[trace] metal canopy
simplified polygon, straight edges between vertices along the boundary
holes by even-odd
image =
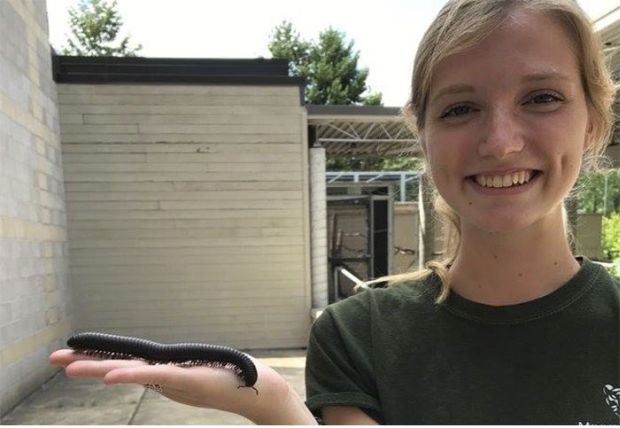
[[[595,28],[599,34],[603,43],[605,52],[612,75],[615,81],[620,80],[620,1],[616,0],[614,5],[606,12],[596,19],[594,23]],[[620,130],[618,126],[619,122],[617,119],[613,135],[606,153],[612,161],[614,168],[620,167],[620,151],[618,148],[620,144]],[[616,98],[614,108],[617,117],[620,112],[620,98]]]
[[[420,157],[420,150],[414,135],[405,123],[399,108],[393,107],[341,105],[305,105],[308,112],[308,124],[315,129],[315,141],[325,147],[327,156],[336,157],[355,157],[359,158],[368,157]]]
[[[399,184],[400,202],[407,202],[406,189],[407,183],[417,180],[421,177],[422,171],[355,171],[351,172],[347,171],[339,172],[326,172],[327,185],[331,185],[335,183],[356,183],[367,184],[371,183],[390,184]]]
[[[620,5],[613,7],[613,8],[596,19],[594,23],[595,28],[599,34],[604,45],[604,49],[609,61],[612,72],[617,79],[620,66]]]

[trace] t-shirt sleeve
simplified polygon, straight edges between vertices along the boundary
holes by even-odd
[[[307,407],[317,416],[321,417],[321,408],[328,406],[351,406],[358,407],[380,423],[383,418],[376,390],[372,357],[372,341],[369,320],[369,312],[362,298],[355,296],[327,308],[315,322],[311,330],[308,347],[305,373],[306,383]]]

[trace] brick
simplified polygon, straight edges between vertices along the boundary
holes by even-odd
[[[2,337],[5,344],[12,343],[16,341],[18,336],[17,333],[17,323],[13,322],[12,324],[6,325],[0,327],[0,337]]]
[[[51,292],[58,289],[58,283],[56,277],[57,276],[53,274],[49,274],[44,276],[44,290],[47,292]]]
[[[46,224],[51,224],[51,212],[50,210],[46,208],[42,208],[40,211],[40,219],[41,223]]]
[[[1,304],[0,305],[0,325],[8,325],[12,320],[13,316],[13,312],[12,305],[9,303],[3,303]]]
[[[66,239],[62,229],[42,226],[45,219],[51,224],[52,208],[61,213],[65,209],[61,197],[49,193],[50,178],[62,179],[59,151],[58,127],[55,86],[50,73],[51,68],[49,46],[47,42],[46,3],[41,0],[33,7],[30,3],[0,0],[0,74],[3,78],[0,82],[0,222],[0,332],[0,353],[2,357],[0,399],[4,411],[5,405],[14,405],[44,379],[45,366],[49,334],[65,324],[59,322],[58,299],[67,297],[57,291],[55,271],[59,262],[53,259],[53,243],[44,244],[43,239]],[[48,248],[50,259],[44,263],[41,259]],[[52,323],[54,327],[48,333],[45,328]],[[48,276],[42,276],[47,270],[53,272]],[[21,363],[7,366],[12,361]],[[49,295],[46,288],[53,292]]]
[[[36,149],[37,153],[43,156],[47,155],[46,154],[46,145],[45,141],[38,137],[37,136],[35,140],[36,142]]]
[[[46,311],[46,319],[47,325],[52,325],[57,324],[60,318],[59,315],[60,315],[58,307],[54,307],[49,309]]]

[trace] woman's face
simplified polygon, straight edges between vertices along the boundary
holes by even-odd
[[[434,71],[424,127],[421,132],[421,139],[434,181],[440,194],[460,216],[464,226],[470,225],[489,231],[505,231],[522,229],[542,220],[561,221],[561,204],[577,178],[583,152],[590,136],[587,104],[581,82],[577,57],[573,44],[565,30],[554,18],[533,12],[517,11],[511,15],[509,21],[472,49],[449,57],[438,64]]]

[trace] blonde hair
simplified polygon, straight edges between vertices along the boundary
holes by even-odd
[[[409,101],[403,109],[405,121],[415,133],[424,128],[428,98],[434,69],[441,60],[472,47],[481,41],[504,23],[512,12],[518,9],[533,10],[553,16],[565,27],[577,49],[581,78],[593,126],[593,141],[584,154],[582,169],[596,170],[612,132],[614,121],[612,106],[615,93],[615,88],[606,65],[601,40],[594,31],[590,20],[574,0],[451,0],[441,10],[423,37],[417,50],[412,77],[412,90]],[[426,262],[426,268],[418,271],[383,277],[366,283],[386,282],[397,283],[404,281],[421,279],[434,272],[441,278],[442,289],[435,302],[440,303],[447,298],[450,288],[448,269],[455,259],[459,249],[461,232],[459,215],[437,194],[434,200],[434,207],[444,224],[446,233],[443,259]],[[568,239],[572,239],[566,225],[566,210],[563,206],[563,216]]]

